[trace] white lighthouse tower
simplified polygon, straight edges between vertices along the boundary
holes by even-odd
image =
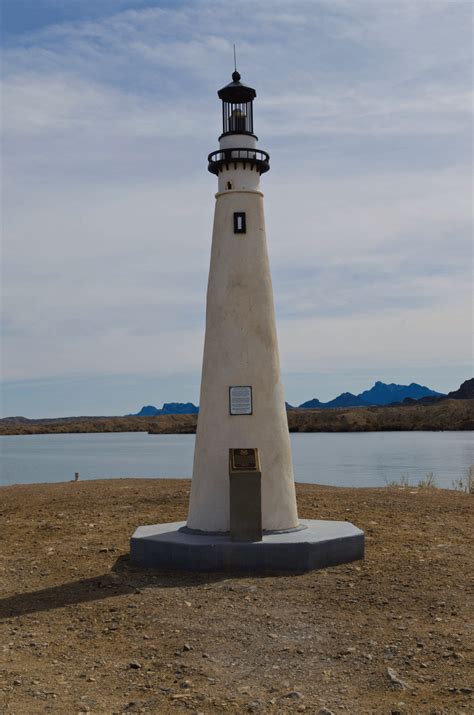
[[[289,435],[280,370],[271,278],[266,243],[261,175],[269,170],[269,155],[258,148],[253,123],[253,102],[256,96],[255,90],[241,83],[239,73],[234,71],[231,82],[217,93],[222,103],[223,130],[219,140],[219,149],[208,156],[208,170],[218,177],[207,300],[206,327],[199,412],[189,510],[187,521],[139,526],[130,540],[130,556],[133,563],[142,567],[204,571],[297,572],[340,564],[363,558],[365,537],[362,531],[348,522],[298,519]]]
[[[258,149],[253,122],[253,102],[256,96],[255,90],[241,83],[239,73],[234,71],[231,82],[217,93],[222,103],[222,133],[219,139],[219,149],[209,155],[209,171],[218,177],[207,300],[206,327],[199,412],[188,523],[189,528],[202,531],[229,531],[229,448],[252,447],[258,450],[261,472],[261,515],[263,531],[287,530],[298,526],[292,459],[283,389],[281,381],[271,276],[267,251],[263,196],[260,186],[261,175],[269,170],[269,154]]]

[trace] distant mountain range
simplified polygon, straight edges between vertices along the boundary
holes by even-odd
[[[350,407],[384,405],[403,402],[405,400],[415,401],[425,399],[435,400],[447,396],[424,386],[414,383],[408,385],[388,384],[378,381],[369,389],[364,391],[357,395],[347,392],[341,394],[329,402],[324,403],[314,398],[299,405],[298,409],[326,409],[340,407]],[[161,409],[151,405],[144,406],[135,416],[150,416],[172,414],[195,414],[199,412],[199,407],[190,402],[186,403],[165,403]],[[294,405],[286,404],[287,409],[297,409]],[[463,384],[460,389],[469,382],[474,383],[474,379]],[[449,397],[454,397],[456,393],[449,393]],[[469,392],[469,388],[465,389]]]
[[[315,399],[305,403],[299,409],[286,404],[290,432],[353,432],[431,430],[474,430],[474,377],[462,383],[460,388],[445,395],[418,385],[401,386],[376,383],[371,389],[356,395],[345,393],[326,404]],[[29,419],[21,416],[0,418],[0,435],[67,433],[86,433],[146,431],[155,434],[190,434],[195,432],[198,406],[189,403],[166,403],[159,409],[150,405],[143,407],[137,415],[115,416],[91,416]],[[408,389],[412,394],[419,395],[421,389],[426,396],[420,398],[402,397]],[[385,400],[396,398],[396,402],[377,403],[385,395]],[[364,407],[353,403],[364,395]],[[163,415],[162,419],[154,420],[153,415]],[[333,410],[328,407],[340,407]]]
[[[199,412],[199,407],[189,402],[187,403],[164,403],[162,408],[157,408],[151,405],[143,406],[139,412],[128,416],[151,416],[171,414],[195,414]]]
[[[429,396],[423,397],[416,400],[408,397],[403,400],[403,404],[411,404],[414,402],[418,402],[424,404],[430,404],[449,399],[463,400],[470,399],[474,399],[474,377],[463,382],[457,390],[449,392],[447,395],[442,395],[437,397]]]
[[[432,398],[443,397],[444,394],[413,382],[409,385],[388,384],[378,381],[371,388],[360,393],[358,395],[348,392],[343,393],[329,402],[323,403],[316,398],[303,403],[298,407],[304,409],[320,409],[340,407],[349,407],[386,405],[401,402],[407,398],[417,400],[428,397]]]

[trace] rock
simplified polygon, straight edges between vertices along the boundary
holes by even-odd
[[[303,698],[303,694],[299,691],[291,691],[284,696],[286,698],[294,699],[295,700]]]
[[[191,681],[187,680],[183,680],[180,684],[180,687],[184,689],[193,687]]]
[[[131,661],[129,664],[129,668],[132,669],[141,669],[141,667],[142,667],[140,663],[136,661]]]
[[[392,684],[403,690],[407,689],[411,689],[411,686],[405,681],[399,678],[395,670],[387,666],[387,674]]]
[[[87,696],[82,696],[81,698],[82,704],[87,706],[91,708],[95,708],[97,705],[97,701],[94,699]]]
[[[192,694],[174,694],[170,696],[172,700],[179,700],[193,697]]]
[[[334,713],[325,707],[319,708],[318,715],[334,715]]]
[[[194,648],[192,646],[186,643],[185,643],[182,648],[183,651],[190,651]]]

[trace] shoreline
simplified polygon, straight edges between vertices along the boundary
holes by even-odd
[[[326,409],[292,409],[287,412],[289,431],[295,433],[320,432],[324,433],[410,431],[474,431],[474,399],[447,399],[433,404],[418,404]],[[151,434],[193,434],[196,430],[198,415],[163,415],[154,417],[129,416],[123,417],[82,417],[33,419],[14,417],[0,419],[0,435],[71,433],[147,432]]]
[[[103,435],[119,434],[132,435],[140,433],[152,436],[163,435],[170,436],[191,435],[195,435],[195,431],[183,432],[172,432],[165,431],[155,432],[143,430],[106,430],[102,431],[96,430],[90,431],[64,431],[12,433],[0,433],[0,438],[5,437],[51,436],[90,435],[94,434]],[[451,433],[456,432],[462,434],[469,432],[474,432],[474,426],[467,429],[393,429],[367,430],[325,431],[321,430],[315,431],[306,430],[302,431],[293,430],[289,430],[290,434],[308,435],[315,434],[322,434],[326,435],[337,434],[392,434],[417,432],[418,433]]]
[[[103,477],[81,478],[79,480],[71,479],[62,481],[46,482],[34,482],[7,484],[0,484],[0,489],[9,489],[35,487],[46,487],[56,485],[61,485],[63,486],[72,484],[76,485],[90,483],[111,483],[128,481],[134,483],[141,481],[153,481],[167,483],[175,481],[181,484],[188,484],[190,486],[192,480],[190,476],[177,477],[155,476],[151,477],[137,476],[113,476],[109,477]],[[378,486],[351,486],[309,482],[295,481],[295,488],[314,487],[319,489],[353,491],[379,491],[384,492],[390,489],[394,489],[413,493],[427,490],[432,491],[453,493],[465,493],[461,489],[453,487],[451,488],[437,485],[421,486],[417,483],[409,484],[397,483],[393,482]]]

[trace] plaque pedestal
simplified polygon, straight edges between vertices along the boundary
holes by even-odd
[[[261,474],[258,455],[258,449],[254,448],[229,449],[230,507],[229,511],[230,517],[230,535],[232,540],[239,541],[260,541],[262,537],[261,494]]]

